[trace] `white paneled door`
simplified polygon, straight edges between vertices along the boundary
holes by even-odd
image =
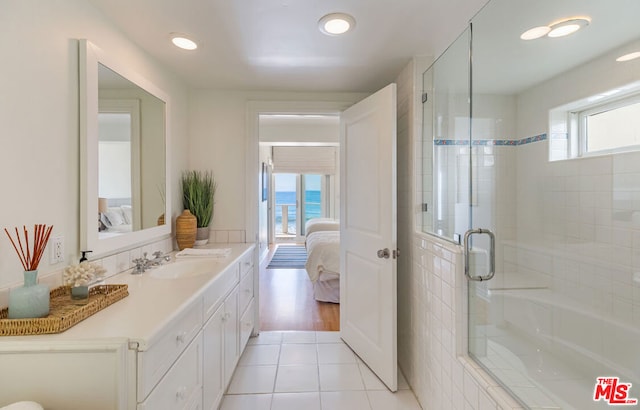
[[[341,117],[340,157],[341,225],[340,267],[341,271],[340,289],[341,295],[341,337],[379,377],[392,392],[397,390],[397,273],[396,252],[397,247],[396,230],[396,84],[391,84],[373,95],[344,111]]]

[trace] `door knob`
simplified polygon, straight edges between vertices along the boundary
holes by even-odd
[[[378,258],[382,258],[387,259],[390,257],[390,250],[387,248],[379,250],[378,249],[377,254]]]

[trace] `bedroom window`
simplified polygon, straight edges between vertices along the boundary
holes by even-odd
[[[323,176],[306,174],[307,175],[302,175],[302,187],[301,191],[303,194],[304,199],[302,202],[302,206],[301,213],[303,216],[301,227],[302,235],[306,235],[304,229],[306,222],[310,219],[324,217],[325,215],[322,199],[323,196],[322,183]]]
[[[328,175],[313,174],[274,173],[275,210],[274,217],[275,234],[277,239],[299,239],[305,235],[304,231],[306,222],[310,219],[314,218],[329,217],[331,207],[331,181],[332,177]]]

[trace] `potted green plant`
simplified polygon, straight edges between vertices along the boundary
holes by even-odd
[[[214,209],[214,200],[217,187],[217,183],[215,180],[211,171],[194,171],[183,171],[181,182],[182,183],[183,201],[183,208],[188,210],[197,218],[197,232],[195,245],[203,245],[207,243],[209,238],[209,225],[213,217]]]

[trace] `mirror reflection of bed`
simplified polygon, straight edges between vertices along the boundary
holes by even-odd
[[[99,238],[106,238],[123,234],[123,233],[132,232],[133,228],[133,215],[131,203],[131,198],[114,198],[110,199],[104,198],[99,198]]]
[[[339,221],[329,218],[315,218],[307,221],[305,225],[306,240],[304,244],[281,243],[271,247],[269,254],[260,270],[261,277],[260,282],[261,330],[300,330],[339,331],[340,307],[339,309],[340,291]],[[294,260],[302,250],[306,251],[306,260],[303,268],[296,264]],[[276,252],[280,248],[283,257],[279,258]],[[296,256],[287,260],[287,254]]]

